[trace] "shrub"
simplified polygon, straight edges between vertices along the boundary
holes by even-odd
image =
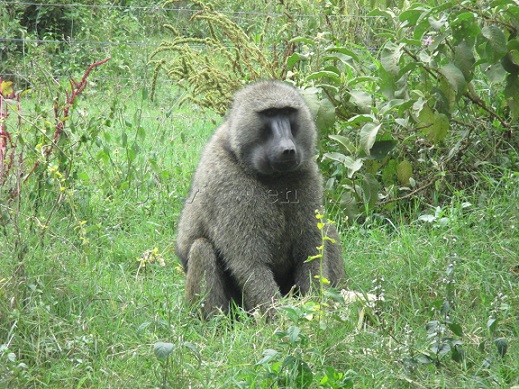
[[[377,34],[370,47],[346,43],[357,29],[339,28],[330,18],[344,22],[343,9],[324,5],[306,5],[324,11],[326,22],[315,29],[291,16],[294,10],[288,6],[275,16],[278,35],[268,35],[273,19],[267,16],[264,27],[248,26],[247,31],[224,15],[215,11],[209,3],[192,1],[199,9],[191,19],[206,23],[208,34],[206,38],[187,37],[168,25],[176,38],[163,42],[155,54],[155,78],[161,68],[189,92],[186,99],[220,113],[224,113],[232,93],[242,82],[265,78],[281,78],[301,86],[316,116],[318,127],[329,138],[322,143],[323,160],[329,178],[327,186],[334,201],[339,203],[347,216],[356,217],[382,205],[390,208],[399,201],[412,198],[419,194],[434,202],[449,190],[467,186],[477,180],[476,172],[483,164],[497,164],[505,168],[517,167],[517,141],[513,136],[519,113],[519,104],[514,97],[519,93],[519,42],[517,35],[519,12],[513,1],[503,0],[473,9],[470,1],[449,2],[436,7],[418,2],[397,10],[375,10],[369,15],[372,28]]]

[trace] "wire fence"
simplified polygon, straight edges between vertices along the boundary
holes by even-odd
[[[180,30],[191,29],[190,34],[204,34],[202,30],[198,31],[188,19],[199,10],[179,7],[135,6],[80,4],[75,3],[67,4],[3,1],[0,5],[0,26],[4,27],[0,35],[0,77],[17,81],[22,84],[31,84],[37,79],[45,76],[57,79],[78,76],[91,63],[108,57],[112,58],[111,62],[112,71],[96,75],[98,81],[117,83],[131,82],[138,85],[149,82],[152,70],[148,64],[154,51],[158,48],[162,40],[171,38],[171,34],[162,27],[167,23],[180,26]],[[326,23],[363,31],[356,38],[358,44],[367,47],[372,40],[372,29],[370,25],[374,18],[367,16],[335,15],[326,17]],[[264,11],[234,12],[220,11],[245,30],[254,25],[262,25],[267,18],[281,18],[285,15]],[[32,9],[32,33],[16,27],[12,18],[12,9],[22,10]],[[55,33],[47,34],[39,27],[45,25],[47,18],[56,18],[57,13],[66,13],[66,24],[59,35]],[[323,15],[300,13],[294,16],[301,20],[312,20],[316,23],[323,19]],[[88,31],[85,27],[89,25],[99,26],[99,30]]]

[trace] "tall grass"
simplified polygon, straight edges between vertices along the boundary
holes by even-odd
[[[304,299],[286,298],[280,304],[276,320],[268,322],[240,311],[234,319],[221,315],[205,323],[183,301],[184,274],[172,251],[176,224],[200,151],[221,118],[189,104],[179,107],[183,94],[169,84],[159,84],[154,101],[149,101],[148,90],[130,82],[122,85],[90,84],[65,120],[67,136],[60,145],[69,159],[61,159],[57,152],[37,171],[18,198],[3,180],[0,195],[0,388],[68,387],[117,388],[351,388],[514,388],[519,386],[519,174],[487,163],[474,173],[484,185],[457,192],[433,207],[417,200],[411,209],[397,208],[370,213],[361,223],[346,223],[336,202],[330,214],[337,216],[348,280],[347,288],[363,296],[348,304],[330,292],[323,299],[318,292]],[[27,162],[34,162],[53,127],[53,97],[65,93],[49,81],[52,99],[37,89],[22,97],[21,125],[13,110],[4,122],[12,135],[20,128],[25,138],[17,144]],[[110,66],[127,63],[133,54],[117,49]],[[373,5],[368,1],[347,4],[359,8]],[[59,177],[67,172],[61,166],[71,166],[65,180]]]
[[[442,207],[421,213],[411,210],[404,225],[399,214],[368,218],[364,223],[340,227],[350,289],[379,296],[374,303],[359,302],[347,304],[329,300],[326,305],[318,305],[319,296],[284,300],[277,319],[269,324],[243,314],[237,321],[221,316],[203,323],[183,303],[183,274],[172,252],[176,223],[200,151],[219,119],[190,106],[179,108],[164,95],[160,103],[152,103],[141,93],[126,95],[124,88],[108,102],[90,98],[77,105],[78,125],[87,125],[91,118],[112,117],[99,130],[100,143],[92,143],[78,160],[79,178],[73,183],[74,195],[58,209],[42,242],[37,227],[29,229],[22,222],[18,232],[10,222],[3,222],[0,244],[0,386],[9,387],[257,387],[509,387],[519,384],[518,311],[519,194],[517,173],[503,171],[503,180],[489,182],[492,191],[460,192]],[[123,185],[129,162],[128,155],[133,138],[139,143],[131,182]],[[170,344],[173,350],[164,360],[156,357],[153,345],[159,342]],[[12,241],[20,233],[26,246],[21,262]],[[20,208],[19,217],[27,221],[31,208]],[[148,259],[155,248],[155,262]],[[360,311],[366,319],[359,323]]]

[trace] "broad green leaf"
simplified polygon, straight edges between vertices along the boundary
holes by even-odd
[[[266,349],[263,353],[263,357],[260,361],[256,363],[256,365],[260,365],[271,362],[272,360],[276,359],[276,358],[279,353],[279,352],[273,349]]]
[[[463,337],[463,332],[462,328],[459,324],[453,323],[448,323],[448,326],[451,331],[456,335],[461,337],[462,335]]]
[[[448,64],[439,69],[440,74],[442,74],[454,91],[456,95],[456,99],[460,99],[459,98],[465,91],[467,86],[465,78],[461,70],[453,64]]]
[[[332,152],[330,153],[324,153],[323,157],[342,163],[348,170],[348,178],[352,178],[354,173],[361,169],[363,165],[362,159],[353,159],[352,157],[344,155],[340,153]]]
[[[438,143],[445,139],[446,136],[450,127],[449,119],[446,114],[435,112],[434,115],[434,119],[432,124],[427,130],[427,135],[429,139],[435,143]]]
[[[377,8],[375,9],[374,9],[368,13],[368,16],[373,17],[371,16],[376,16],[388,18],[390,19],[394,17],[395,15],[391,12],[387,10],[382,10]]]
[[[433,87],[431,91],[431,97],[430,102],[432,102],[435,110],[441,113],[445,114],[450,115],[454,108],[457,101],[457,94],[455,89],[453,89],[446,78],[442,77],[439,82],[438,87]]]
[[[359,123],[372,122],[374,119],[373,115],[361,114],[359,115],[354,116],[347,121],[348,124],[354,124]]]
[[[364,201],[370,208],[375,206],[378,200],[378,196],[380,185],[377,179],[373,175],[365,173],[361,182],[361,186],[363,194]]]
[[[421,125],[426,126],[431,125],[434,119],[434,113],[429,106],[428,101],[420,97],[413,105],[413,109],[417,116],[417,118]]]
[[[323,61],[339,61],[350,66],[351,66],[352,62],[353,62],[351,57],[347,55],[345,55],[341,53],[328,53],[326,54],[321,57]]]
[[[463,342],[458,343],[454,342],[452,342],[452,350],[451,356],[454,361],[459,363],[463,361],[465,358],[465,351],[462,346]]]
[[[404,104],[408,103],[412,104],[412,102],[408,100],[403,99],[399,99],[393,98],[395,99],[389,99],[384,105],[384,103],[380,105],[379,110],[380,114],[383,115],[387,113],[393,109],[393,108],[398,107]]]
[[[358,76],[360,77],[355,77],[349,80],[348,82],[348,86],[352,87],[359,83],[373,82],[377,82],[379,79],[378,77],[362,76]]]
[[[326,65],[322,70],[333,73],[338,77],[342,76],[341,75],[341,70],[336,66],[330,65]]]
[[[392,159],[388,161],[386,165],[382,167],[382,172],[381,179],[382,177],[382,182],[386,185],[392,184],[396,175],[397,171],[396,172],[397,162],[395,159]]]
[[[409,179],[412,177],[413,173],[413,169],[411,163],[407,160],[402,160],[397,166],[397,178],[401,185],[408,186],[409,186]]]
[[[464,13],[457,14],[451,22],[450,28],[455,45],[456,44],[464,40],[473,44],[475,43],[476,39],[481,33],[481,29],[479,25],[479,20],[475,16],[473,12],[462,12]]]
[[[331,79],[335,82],[340,82],[340,76],[334,72],[330,71],[323,70],[321,71],[315,72],[307,76],[307,80],[316,80],[327,79],[327,78]]]
[[[431,13],[439,14],[440,13],[445,10],[451,9],[453,7],[458,5],[458,1],[457,0],[455,1],[449,1],[441,2],[441,4],[431,9]]]
[[[297,53],[293,53],[292,55],[287,58],[286,64],[286,68],[289,70],[290,70],[294,67],[296,63],[298,63],[301,59],[300,55]]]
[[[381,127],[381,123],[368,122],[361,128],[360,133],[360,139],[359,141],[360,145],[368,157],[372,147],[375,142],[377,134]]]
[[[355,151],[355,147],[352,141],[348,138],[344,136],[340,135],[336,135],[332,134],[333,135],[329,135],[329,138],[334,140],[340,143],[345,149],[348,153],[353,154]]]
[[[416,39],[420,40],[424,38],[424,34],[430,30],[430,24],[428,18],[428,17],[431,13],[430,9],[429,11],[423,13],[414,24],[413,34],[413,38]]]
[[[310,87],[302,90],[300,92],[313,115],[314,119],[317,114],[319,109],[320,104],[319,97],[319,91],[318,89],[314,87]]]
[[[488,42],[486,55],[487,55],[489,60],[494,63],[501,59],[505,55],[507,51],[506,47],[507,41],[506,35],[501,28],[495,25],[490,25],[484,27],[481,32]]]
[[[317,87],[323,90],[325,90],[333,95],[335,95],[339,93],[339,88],[337,83],[334,84],[334,82],[332,79],[332,83],[322,82],[323,81],[320,82],[315,84],[316,86]]]
[[[519,9],[518,5],[517,0],[509,0],[508,4],[507,2],[508,7],[506,7],[506,12],[512,16],[512,20],[515,20],[515,24],[516,26],[518,21],[519,23]]]
[[[434,222],[437,218],[433,215],[429,214],[425,214],[418,217],[418,220],[421,221],[425,222],[430,223]]]
[[[344,299],[342,295],[337,289],[331,288],[326,288],[324,292],[325,296],[329,297],[330,298],[334,301],[337,302],[344,303]]]
[[[289,355],[284,358],[282,366],[284,367],[282,368],[287,368],[290,370],[295,369],[293,368],[297,369],[297,365],[299,364],[300,360],[301,359],[293,355]]]
[[[381,53],[381,59],[380,61],[383,68],[388,72],[393,75],[397,76],[400,71],[400,67],[399,63],[403,52],[402,50],[403,46],[402,44],[396,44],[392,42],[388,42],[384,47]]]
[[[292,372],[292,376],[293,378],[289,381],[293,383],[289,387],[294,387],[302,389],[308,388],[312,383],[314,379],[313,374],[309,366],[300,356],[288,355],[283,361],[282,368]]]
[[[354,159],[350,157],[346,157],[344,163],[345,166],[348,170],[348,178],[352,178],[354,174],[355,173],[361,169],[363,165],[363,163],[361,159]]]
[[[439,18],[441,19],[435,19],[434,17],[430,16],[428,19],[430,25],[432,29],[436,31],[440,31],[442,27],[444,27],[447,21],[447,19],[445,15],[443,15]]]
[[[452,27],[457,26],[458,26],[463,22],[467,21],[468,20],[474,20],[475,18],[475,16],[473,12],[464,12],[457,14],[454,19],[450,23]]]
[[[503,81],[507,75],[507,73],[500,61],[494,64],[478,62],[481,68],[486,77],[493,83],[498,83]]]
[[[144,139],[146,136],[146,132],[144,128],[140,126],[139,126],[137,130],[137,134],[139,138]]]
[[[445,137],[450,126],[449,120],[447,115],[438,112],[431,109],[427,104],[423,104],[417,116],[420,125],[424,127],[424,131],[427,135],[430,140],[436,143],[442,141]],[[417,104],[414,105],[416,106],[412,108],[416,109]]]
[[[173,350],[174,346],[173,343],[158,342],[154,344],[154,353],[157,358],[162,360],[167,359]]]
[[[344,47],[328,47],[325,52],[328,53],[334,53],[341,54],[342,61],[345,62],[349,62],[349,59],[354,59],[357,63],[359,60],[358,55],[353,51]]]
[[[328,98],[324,98],[320,100],[317,112],[315,116],[316,125],[319,130],[322,131],[332,127],[336,119],[335,108]]]
[[[78,175],[78,179],[79,177],[82,181],[89,182],[90,180],[90,178],[88,174],[84,172],[80,172]]]
[[[414,70],[416,63],[417,62],[413,62],[401,69],[402,76],[398,79],[397,79],[395,84],[394,99],[407,99],[409,83],[408,85],[408,74]]]
[[[426,10],[427,9],[421,8],[417,8],[413,9],[408,9],[402,12],[399,16],[400,23],[401,22],[407,22],[407,24],[412,26],[415,25],[419,18]]]
[[[373,105],[372,96],[368,93],[364,91],[354,90],[350,92],[351,100],[351,102],[357,105],[357,106],[361,112],[365,113],[369,112],[369,107]]]
[[[304,317],[304,312],[300,309],[296,307],[292,306],[282,306],[284,307],[280,307],[280,310],[286,312],[287,316],[292,322],[297,323],[300,319]]]
[[[493,334],[497,325],[498,321],[496,318],[493,318],[491,316],[487,322],[487,327],[489,331],[489,332]]]
[[[417,46],[417,47],[421,46],[423,42],[420,39],[408,38],[405,37],[401,39],[401,43],[404,43],[405,46]]]
[[[509,50],[519,50],[519,37],[518,37],[514,39],[510,39],[506,45],[506,49]]]
[[[299,342],[300,338],[300,328],[296,326],[290,326],[288,330],[288,339],[290,344],[295,344]]]
[[[475,58],[472,50],[472,46],[466,40],[462,40],[455,48],[454,59],[454,64],[462,73],[466,81],[470,81],[472,79],[473,69],[475,62]]]
[[[425,364],[429,364],[434,362],[434,360],[430,357],[424,354],[418,354],[420,355],[416,356],[416,360],[418,363]]]
[[[501,60],[501,64],[505,70],[509,73],[514,74],[518,74],[519,72],[519,50],[512,49]]]
[[[372,147],[370,151],[370,155],[371,159],[381,160],[385,158],[398,143],[398,141],[393,139],[384,139],[382,140],[376,140]]]
[[[16,354],[14,353],[8,353],[7,355],[7,359],[12,363],[16,362]]]
[[[431,334],[436,333],[441,329],[441,325],[440,324],[437,320],[433,320],[426,323],[426,330],[428,334]]]
[[[438,355],[438,357],[442,357],[448,354],[451,350],[451,348],[449,344],[447,343],[436,343],[438,344],[434,344],[431,346],[431,350],[433,353]]]
[[[357,199],[354,195],[354,192],[344,190],[341,195],[340,200],[340,204],[345,215],[349,218],[354,218],[360,214],[359,208],[357,204]]]
[[[323,157],[340,163],[344,164],[346,156],[344,154],[336,152],[330,152],[324,154]]]

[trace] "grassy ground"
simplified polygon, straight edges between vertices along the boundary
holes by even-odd
[[[510,388],[519,386],[519,175],[504,171],[501,181],[489,181],[484,189],[459,194],[441,208],[430,210],[428,218],[411,211],[405,216],[411,223],[399,224],[399,215],[340,227],[349,289],[375,294],[379,299],[369,306],[360,301],[348,305],[317,293],[303,300],[285,299],[275,322],[244,316],[234,321],[222,316],[203,323],[183,304],[183,274],[172,252],[176,222],[199,153],[219,118],[208,118],[194,107],[179,108],[175,103],[179,96],[159,97],[160,105],[124,89],[101,104],[94,94],[80,103],[75,113],[77,131],[94,131],[101,141],[88,143],[79,151],[74,163],[75,177],[63,183],[65,196],[56,196],[56,183],[51,182],[38,200],[25,192],[19,209],[13,204],[3,204],[0,246],[0,387],[185,388],[292,388],[303,387],[348,388]],[[47,181],[59,181],[55,173],[48,173]]]

